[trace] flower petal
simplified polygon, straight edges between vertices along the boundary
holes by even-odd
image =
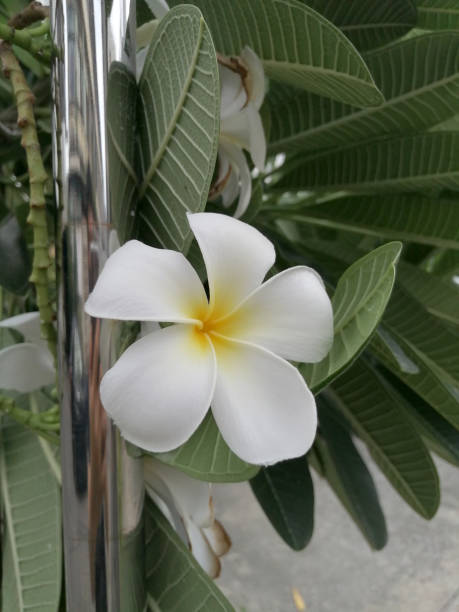
[[[203,529],[205,535],[208,542],[215,554],[219,557],[223,556],[230,550],[232,542],[229,536],[223,526],[219,521],[215,520],[211,526]]]
[[[264,129],[260,115],[253,104],[252,102],[247,106],[247,110],[249,117],[250,145],[249,151],[254,164],[259,170],[263,172],[265,168],[267,147]]]
[[[210,577],[215,578],[219,576],[221,568],[220,562],[217,555],[213,551],[202,530],[191,520],[185,518],[185,527],[189,539],[190,549],[192,554],[203,569]]]
[[[230,175],[230,179],[222,192],[223,203],[225,206],[232,204],[239,191],[239,199],[237,207],[234,214],[235,218],[241,217],[246,210],[250,202],[251,194],[252,179],[247,161],[241,149],[235,145],[228,143],[220,142],[220,149],[229,161],[232,171]],[[235,177],[236,183],[233,182]]]
[[[201,250],[206,266],[209,285],[211,311],[217,312],[219,317],[230,312],[252,291],[261,284],[264,277],[275,261],[275,252],[272,243],[257,230],[251,226],[228,216],[212,213],[197,213],[188,215],[189,223]]]
[[[221,121],[221,134],[220,143],[227,142],[249,151],[253,161],[259,170],[263,171],[265,164],[267,147],[264,130],[260,115],[251,101],[243,110],[226,118]]]
[[[182,254],[174,251],[149,247],[133,239],[121,247],[109,257],[85,306],[86,312],[95,317],[124,320],[148,320],[168,322],[189,322],[201,317],[207,308],[207,299],[202,285],[196,272]]]
[[[149,462],[144,462],[145,477],[147,482],[151,479],[153,474],[160,478],[167,486],[174,499],[176,507],[181,515],[191,517],[196,524],[201,527],[211,526],[213,519],[212,509],[210,503],[210,486],[207,482],[194,479],[177,469],[167,465],[156,459],[151,458]]]
[[[216,364],[211,344],[205,335],[197,332],[192,325],[172,325],[142,338],[129,347],[111,369],[103,377],[100,388],[101,399],[105,409],[115,422],[126,439],[144,449],[155,452],[164,452],[174,449],[186,441],[196,429],[204,417],[209,407],[215,383]]]
[[[258,346],[222,338],[212,332],[211,336],[216,351],[218,368],[217,379],[212,406],[212,412],[223,437],[231,449],[242,459],[250,463],[266,465],[303,455],[311,447],[316,433],[317,421],[316,407],[314,398],[300,374],[291,364]]]
[[[250,47],[246,46],[240,55],[240,58],[248,69],[247,83],[246,83],[249,94],[249,101],[253,103],[258,111],[263,104],[265,93],[265,77],[263,65],[261,60]]]
[[[226,321],[219,322],[218,332],[225,336],[257,344],[288,360],[311,363],[321,361],[329,351],[333,342],[333,315],[331,303],[320,276],[313,270],[304,266],[300,266],[283,271],[270,279],[252,293]]]
[[[46,343],[41,339],[40,326],[40,316],[39,312],[35,311],[21,314],[0,321],[0,327],[10,328],[14,329],[23,335],[25,341],[39,345],[46,346]]]
[[[31,392],[55,382],[56,375],[51,355],[48,350],[31,343],[23,343],[10,346],[0,351],[0,389],[16,390],[21,393],[26,393]]]
[[[247,101],[247,96],[241,76],[235,71],[219,63],[218,67],[221,87],[221,119],[237,113],[243,108]]]

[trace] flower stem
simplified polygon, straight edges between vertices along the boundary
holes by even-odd
[[[37,303],[40,313],[41,333],[43,338],[47,341],[49,350],[56,360],[56,332],[53,324],[54,316],[48,289],[48,271],[50,263],[45,194],[44,189],[47,177],[42,158],[37,132],[33,108],[34,102],[34,96],[28,85],[24,74],[10,46],[3,41],[0,45],[0,59],[5,75],[10,79],[15,97],[18,114],[18,125],[22,134],[21,143],[25,150],[29,175],[30,193],[30,209],[28,219],[33,228],[33,247],[34,251],[32,271],[30,279],[36,289]]]

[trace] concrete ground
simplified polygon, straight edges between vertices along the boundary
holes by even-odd
[[[244,483],[216,487],[217,515],[231,536],[233,548],[223,560],[222,576],[216,582],[240,612],[286,612],[300,610],[311,612],[459,612],[459,469],[437,460],[441,482],[442,499],[440,510],[431,522],[424,521],[403,502],[377,469],[372,469],[385,513],[389,532],[389,543],[381,552],[372,552],[349,517],[326,484],[316,479],[316,523],[313,539],[305,551],[297,552],[290,550],[273,530],[255,500],[248,485]],[[295,606],[293,594],[295,588],[301,597]]]

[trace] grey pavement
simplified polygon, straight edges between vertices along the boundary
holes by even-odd
[[[239,612],[285,612],[301,610],[308,612],[459,612],[459,470],[438,459],[437,463],[441,481],[442,501],[440,509],[432,521],[424,521],[401,500],[376,467],[371,466],[385,513],[389,532],[389,543],[381,552],[372,552],[357,529],[327,485],[315,477],[316,493],[315,529],[312,541],[304,551],[296,552],[289,549],[273,530],[253,497],[249,486],[245,483],[217,486],[215,492],[217,515],[231,536],[233,548],[223,560],[222,574],[217,583]],[[305,607],[295,606],[292,593],[296,588],[304,601]]]

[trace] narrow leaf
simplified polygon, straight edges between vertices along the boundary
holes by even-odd
[[[375,193],[385,193],[419,191],[437,188],[459,190],[459,132],[448,132],[444,131],[374,141],[364,144],[352,145],[328,152],[308,156],[304,155],[293,158],[281,169],[283,177],[275,186],[294,189],[368,191]]]
[[[21,612],[30,608],[39,608],[50,612],[59,610],[61,591],[61,574],[62,562],[60,489],[36,435],[17,424],[4,420],[2,430],[1,459],[1,478],[2,500],[6,524],[4,535],[2,595],[2,609],[12,612]]]
[[[299,150],[307,151],[365,141],[371,138],[387,135],[399,136],[424,131],[456,115],[458,111],[457,99],[459,84],[459,32],[443,32],[414,37],[365,54],[365,60],[386,101],[377,107],[360,109],[305,92],[278,86],[271,89],[263,113],[269,125],[270,152]]]
[[[320,403],[319,415],[321,435],[316,442],[318,453],[327,479],[331,487],[372,548],[378,550],[382,549],[387,542],[387,533],[385,519],[380,505],[376,488],[370,473],[355,446],[350,435],[340,423],[331,407],[322,399]]]
[[[425,518],[431,518],[438,508],[440,497],[438,475],[430,456],[421,439],[405,415],[403,407],[405,402],[383,377],[378,374],[362,357],[354,363],[344,374],[333,383],[332,389],[327,391],[338,409],[342,411],[352,424],[355,431],[367,445],[374,459],[393,487],[414,510]]]
[[[301,457],[264,468],[249,482],[260,505],[276,531],[293,550],[300,550],[306,547],[312,537],[314,522],[314,488],[306,457]]]
[[[323,387],[353,361],[364,348],[380,321],[390,297],[395,277],[395,267],[401,252],[401,244],[394,242],[385,245],[371,252],[357,261],[345,271],[338,283],[332,302],[334,314],[334,343],[327,357],[317,364],[303,364],[299,369],[311,388],[316,392]]]
[[[139,235],[144,242],[178,250],[186,250],[189,246],[192,236],[186,216],[186,212],[196,212],[204,209],[217,155],[219,128],[220,96],[217,61],[210,33],[198,9],[192,6],[184,5],[172,10],[162,19],[151,42],[139,85],[140,104],[138,113],[140,162],[142,177],[140,188]]]
[[[427,244],[455,249],[459,249],[459,202],[452,200],[428,198],[415,194],[385,196],[354,196],[335,199],[313,206],[292,206],[292,210],[279,209],[279,215],[300,223],[305,223],[360,233]]]
[[[215,45],[218,51],[227,55],[238,55],[247,44],[262,60],[267,76],[322,95],[358,106],[368,106],[380,104],[384,100],[375,85],[368,69],[353,45],[340,30],[310,7],[295,0],[219,0],[193,0],[193,4],[199,7],[209,25]],[[180,4],[181,0],[172,0],[171,5]]]

